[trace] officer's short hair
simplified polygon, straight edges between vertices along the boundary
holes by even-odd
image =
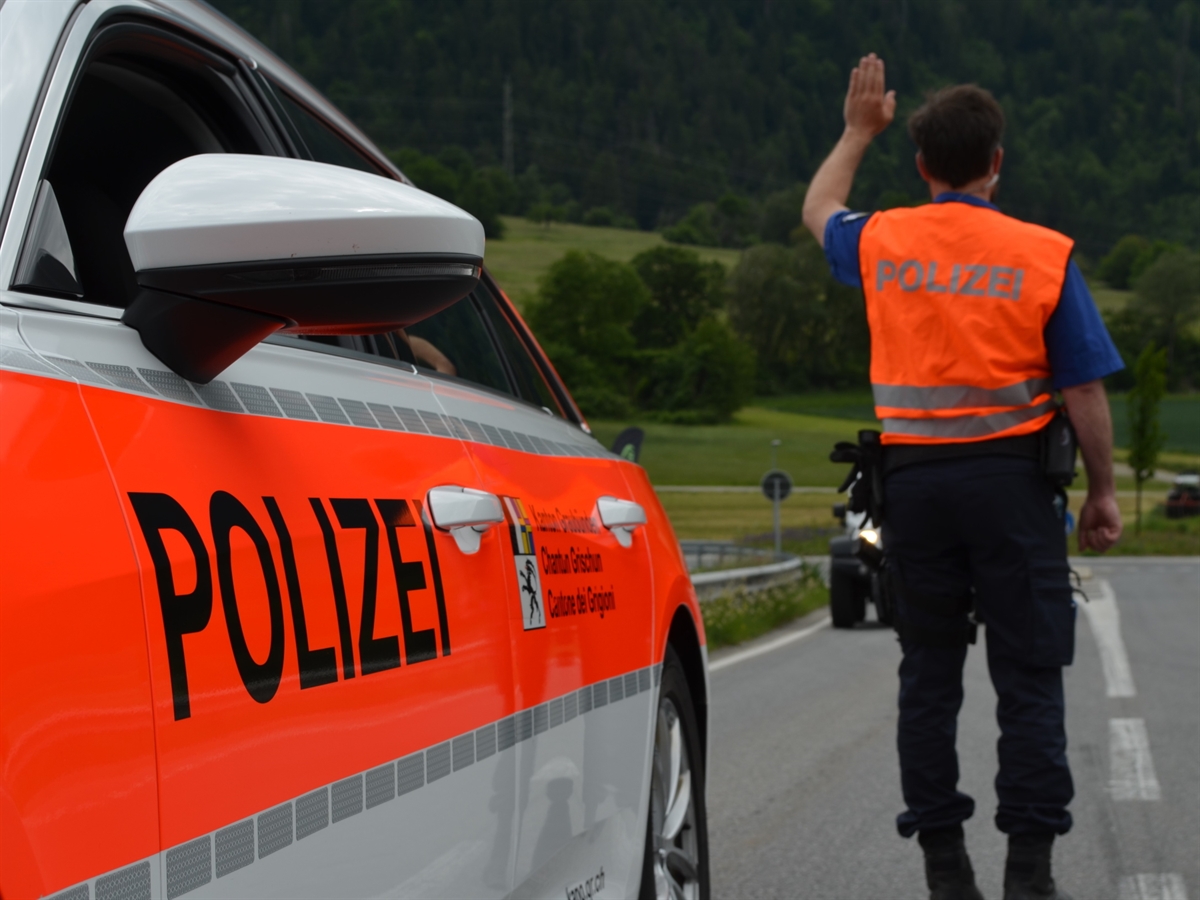
[[[925,101],[908,119],[908,133],[920,150],[927,173],[957,189],[988,173],[993,153],[1000,145],[1005,123],[1003,111],[991,93],[972,83],[944,88],[928,94]]]

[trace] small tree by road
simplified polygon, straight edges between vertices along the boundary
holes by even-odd
[[[1163,253],[1137,279],[1135,284],[1136,296],[1132,308],[1153,323],[1161,344],[1165,345],[1167,366],[1176,364],[1176,344],[1182,332],[1200,317],[1200,255],[1186,250]]]
[[[1151,341],[1141,353],[1135,366],[1135,385],[1128,395],[1130,431],[1129,463],[1134,473],[1136,489],[1136,509],[1135,532],[1140,534],[1142,514],[1142,492],[1144,482],[1154,474],[1159,452],[1166,440],[1159,423],[1159,404],[1165,392],[1167,355],[1166,349],[1157,349]]]

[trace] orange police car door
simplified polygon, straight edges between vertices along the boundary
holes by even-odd
[[[472,298],[500,348],[518,390],[532,402],[516,403],[496,420],[502,441],[469,443],[486,489],[502,496],[506,517],[508,612],[516,669],[519,834],[515,878],[519,891],[532,896],[555,895],[581,884],[636,896],[640,869],[635,870],[646,837],[638,825],[645,808],[648,751],[653,714],[652,625],[653,596],[646,540],[636,529],[610,530],[601,522],[598,505],[634,507],[618,460],[590,438],[581,445],[579,429],[566,423],[518,328],[487,284],[481,283]],[[450,415],[465,417],[472,402],[459,391],[440,397]]]
[[[154,734],[144,620],[136,564],[119,501],[76,384],[61,370],[30,352],[19,334],[20,314],[5,308],[0,313],[0,481],[4,513],[0,520],[0,724],[0,895],[6,898],[42,896],[108,872],[107,886],[119,883],[149,893],[155,870],[149,861],[159,850]]]
[[[496,722],[511,714],[514,699],[508,616],[500,577],[504,530],[484,524],[464,541],[432,524],[431,498],[477,489],[476,469],[424,378],[410,366],[293,338],[260,344],[206,385],[191,384],[167,369],[119,319],[125,253],[120,228],[145,181],[181,155],[227,149],[255,152],[247,90],[230,89],[239,69],[161,29],[142,34],[128,20],[99,33],[108,42],[77,80],[76,102],[66,108],[52,157],[30,162],[58,184],[66,230],[83,278],[83,302],[18,313],[20,336],[49,372],[75,379],[117,497],[139,579],[157,768],[158,852],[146,890],[162,896],[358,896],[397,892],[426,896],[502,896],[512,887],[515,752],[498,750]],[[80,505],[63,511],[90,530],[112,526],[103,509]],[[122,126],[84,128],[107,112]],[[117,604],[98,638],[123,621]],[[60,118],[58,108],[46,107],[47,130]]]
[[[73,328],[31,312],[24,328],[33,346],[79,362],[93,376],[83,394],[122,499],[142,573],[158,753],[165,894],[349,896],[408,890],[423,895],[501,895],[509,891],[514,753],[497,753],[496,722],[510,714],[513,700],[508,612],[497,576],[508,535],[492,527],[469,556],[432,523],[427,496],[433,487],[473,487],[476,472],[424,379],[396,365],[323,353],[302,341],[261,345],[208,385],[195,388],[162,368],[127,327],[105,321]]]

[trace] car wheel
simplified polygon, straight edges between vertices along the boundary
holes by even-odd
[[[865,617],[864,603],[857,577],[852,573],[839,570],[840,566],[832,565],[830,573],[830,609],[833,628],[851,628]]]
[[[709,900],[708,846],[704,791],[704,776],[696,715],[683,669],[674,651],[669,647],[663,665],[656,719],[651,772],[651,792],[640,900]]]

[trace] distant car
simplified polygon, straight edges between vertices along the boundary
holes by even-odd
[[[1182,473],[1175,478],[1173,486],[1167,497],[1166,508],[1166,517],[1174,519],[1200,515],[1200,474],[1194,473]]]
[[[600,446],[535,339],[484,266],[483,228],[470,215],[417,189],[340,113],[277,58],[207,6],[187,0],[6,0],[0,7],[0,489],[0,892],[5,900],[55,894],[72,900],[197,897],[707,897],[709,875],[704,799],[708,684],[702,620],[678,544],[643,470]]]

